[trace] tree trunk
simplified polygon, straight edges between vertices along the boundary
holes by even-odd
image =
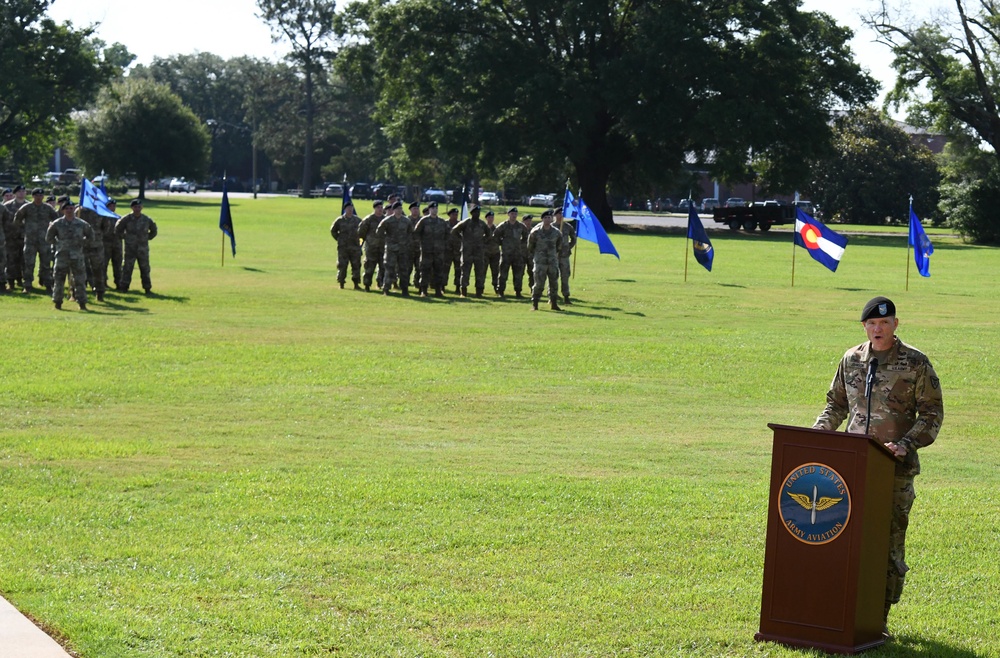
[[[610,177],[610,171],[604,166],[594,163],[582,163],[576,165],[577,177],[580,184],[582,198],[601,222],[606,231],[614,230],[615,226],[612,209],[607,199],[607,184]]]
[[[137,197],[140,201],[144,202],[145,198],[145,193],[146,179],[144,174],[139,174],[139,186],[138,197]]]
[[[301,196],[309,199],[312,187],[312,174],[313,136],[314,110],[312,73],[308,65],[305,68],[305,110],[306,128],[304,154],[303,176],[301,188]]]

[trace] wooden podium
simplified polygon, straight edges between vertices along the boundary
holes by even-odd
[[[830,653],[853,654],[884,644],[882,634],[895,458],[887,448],[865,435],[768,424],[774,432],[760,626],[755,640],[819,649]]]

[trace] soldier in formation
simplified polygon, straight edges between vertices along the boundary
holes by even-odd
[[[420,241],[413,235],[413,231],[421,218],[419,203],[415,201],[410,203],[408,209],[409,213],[408,218],[411,225],[410,250],[407,270],[405,278],[408,282],[412,280],[413,286],[420,290]]]
[[[512,284],[517,298],[522,298],[522,291],[525,262],[522,245],[526,245],[526,237],[524,225],[517,221],[518,209],[512,206],[508,211],[508,220],[496,227],[494,238],[501,250],[500,271],[497,294],[502,298],[505,294],[508,278],[513,275]]]
[[[534,285],[534,273],[530,256],[528,252],[527,240],[533,227],[533,215],[527,214],[522,217],[521,223],[524,229],[521,248],[523,261],[525,262],[527,272],[529,289],[533,289]]]
[[[569,280],[570,282],[571,266],[570,262],[572,251],[576,245],[577,239],[575,230],[571,224],[564,221],[561,206],[556,206],[554,213],[555,220],[554,225],[563,235],[563,241],[559,255],[559,269],[561,285],[561,290],[565,304],[571,304]]]
[[[883,633],[890,638],[887,622],[891,606],[899,601],[908,567],[905,561],[905,538],[910,512],[915,496],[913,485],[915,476],[920,473],[918,450],[931,445],[938,436],[944,415],[940,382],[927,356],[915,348],[902,342],[895,334],[899,324],[894,303],[886,297],[875,297],[865,304],[861,314],[861,322],[868,340],[848,350],[842,358],[827,394],[827,405],[814,424],[817,429],[836,430],[845,419],[849,419],[846,432],[868,433],[883,443],[897,458],[894,476],[894,501],[891,518]],[[871,388],[871,411],[869,419],[865,392],[868,373],[873,367],[875,376]]]
[[[83,206],[77,206],[75,213],[76,217],[84,221],[91,226],[94,236],[93,240],[88,240],[85,247],[86,265],[86,281],[91,283],[98,300],[103,302],[107,281],[107,262],[104,249],[105,241],[105,236],[109,233],[113,234],[115,221]]]
[[[142,286],[146,295],[152,294],[149,258],[149,241],[157,237],[157,227],[154,221],[142,213],[143,208],[142,203],[138,198],[131,202],[131,214],[125,216],[118,220],[115,230],[116,236],[124,241],[124,259],[120,284],[117,290],[128,293],[135,264],[138,260]]]
[[[22,268],[23,282],[23,292],[28,293],[33,290],[34,271],[36,259],[38,263],[39,284],[51,295],[52,289],[52,272],[49,266],[49,244],[46,240],[46,232],[49,225],[59,217],[53,208],[43,202],[44,194],[40,188],[35,188],[32,192],[32,201],[21,206],[15,213],[14,222],[23,232],[24,244]]]
[[[337,242],[337,280],[341,289],[345,286],[348,267],[350,265],[354,290],[360,289],[361,275],[361,248],[358,233],[361,221],[355,214],[353,204],[349,203],[345,206],[343,214],[333,221],[330,231],[332,236]]]
[[[495,238],[496,225],[494,223],[494,211],[488,210],[485,216],[487,228],[487,237],[484,251],[486,264],[491,281],[492,288],[495,294],[499,294],[500,249],[499,245]]]
[[[476,205],[470,209],[470,217],[456,224],[451,230],[453,235],[459,236],[461,243],[461,297],[467,297],[471,270],[475,268],[475,297],[482,298],[485,285],[485,249],[489,231],[485,222],[480,219],[481,210],[480,206]]]
[[[376,230],[376,235],[382,238],[384,246],[383,273],[382,289],[384,295],[388,295],[399,274],[404,271],[410,245],[409,241],[411,228],[408,218],[403,216],[401,201],[395,201],[390,208],[392,214],[381,221]],[[399,283],[403,297],[409,296],[408,285],[405,280]]]
[[[363,284],[366,291],[370,290],[374,276],[377,288],[381,289],[384,271],[382,265],[384,254],[384,241],[377,233],[377,229],[384,217],[383,202],[378,200],[373,203],[373,212],[365,217],[359,226],[358,235],[364,242],[364,267]],[[376,266],[379,274],[375,276]]]
[[[454,233],[451,233],[448,242],[446,268],[448,272],[454,271],[454,279],[455,293],[459,295],[461,284],[461,249],[462,243],[460,237]],[[459,212],[457,208],[450,208],[447,213],[449,229],[453,229],[459,222],[458,217]],[[445,282],[447,285],[449,274],[445,274]]]
[[[71,275],[73,296],[81,310],[87,310],[86,276],[86,249],[97,240],[92,225],[74,216],[75,206],[69,199],[61,203],[62,216],[50,223],[46,230],[45,236],[46,242],[54,247],[55,255],[55,279],[52,288],[52,300],[56,309],[61,309],[63,300],[66,275]]]
[[[447,282],[446,254],[450,235],[450,230],[446,221],[438,216],[438,206],[436,202],[431,202],[424,210],[425,214],[417,223],[414,229],[414,239],[420,244],[420,262],[419,289],[421,297],[427,297],[429,289],[433,288],[437,297],[443,297],[443,289]]]
[[[105,232],[103,237],[104,243],[104,250],[106,262],[103,268],[104,275],[106,281],[108,264],[111,264],[114,285],[116,290],[120,287],[122,263],[123,259],[123,246],[122,241],[117,235],[115,231],[115,226],[116,222],[112,222],[109,230]],[[107,201],[106,206],[112,213],[116,213],[116,200],[112,198]]]
[[[8,222],[5,226],[6,250],[6,262],[4,276],[5,282],[11,291],[23,288],[23,251],[24,243],[22,227],[14,222],[14,216],[19,209],[26,204],[26,191],[23,185],[17,185],[13,191],[4,189],[4,207]]]
[[[550,308],[557,311],[562,309],[557,305],[559,277],[559,256],[564,241],[562,233],[552,225],[553,210],[546,210],[541,215],[542,223],[532,229],[527,242],[534,273],[534,284],[532,290],[532,310],[538,310],[538,304],[544,290],[546,281],[548,281]]]

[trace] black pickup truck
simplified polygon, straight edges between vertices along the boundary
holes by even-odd
[[[749,233],[759,227],[763,231],[768,231],[773,225],[794,224],[796,217],[796,205],[767,204],[756,204],[744,207],[733,207],[717,208],[713,210],[713,218],[716,223],[726,224],[731,230],[736,231],[742,228]]]

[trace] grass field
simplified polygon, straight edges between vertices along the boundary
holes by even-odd
[[[4,357],[0,363],[0,592],[83,658],[185,656],[798,656],[815,654],[752,641],[759,619],[771,436],[767,422],[811,426],[842,352],[864,338],[857,316],[869,297],[886,293],[898,305],[901,338],[929,353],[944,386],[946,417],[938,442],[924,450],[909,538],[907,589],[890,622],[898,638],[871,656],[944,657],[1000,656],[1000,543],[998,454],[1000,450],[1000,252],[936,237],[930,280],[910,272],[910,291],[904,293],[905,237],[853,237],[836,275],[799,251],[791,288],[791,235],[712,233],[717,258],[711,274],[690,258],[684,283],[685,242],[681,234],[615,234],[620,262],[581,242],[573,303],[565,312],[538,311],[519,300],[405,299],[336,289],[334,243],[327,232],[339,200],[243,199],[232,201],[239,255],[221,267],[217,200],[151,198],[145,210],[160,226],[151,248],[155,297],[113,293],[89,312],[57,311],[40,295],[0,297]]]

